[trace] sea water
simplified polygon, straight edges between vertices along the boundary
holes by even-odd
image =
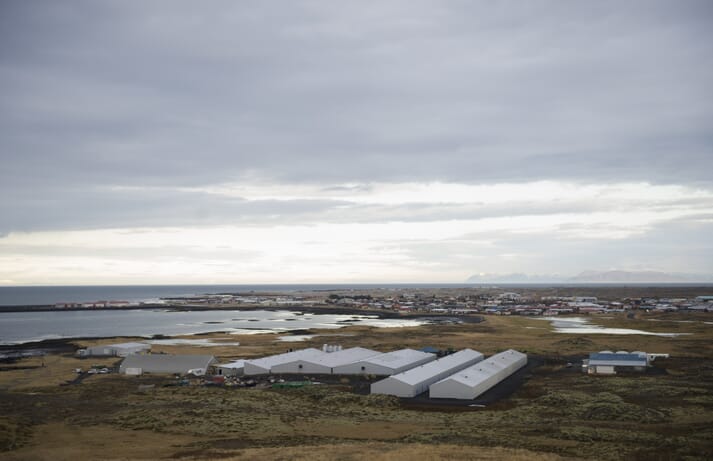
[[[0,312],[0,344],[17,344],[48,339],[91,337],[150,337],[154,335],[172,336],[214,332],[226,332],[231,334],[272,333],[311,329],[336,329],[351,325],[374,326],[384,328],[416,326],[426,324],[427,320],[409,319],[380,319],[375,316],[363,315],[314,314],[291,311],[266,311],[262,310],[248,311],[221,310],[217,311],[179,311],[156,309],[138,309],[134,310],[92,310],[29,312]]]

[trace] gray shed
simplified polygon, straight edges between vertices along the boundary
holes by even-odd
[[[167,374],[186,374],[190,372],[197,375],[205,374],[208,369],[216,360],[212,355],[183,355],[161,354],[149,354],[147,355],[131,355],[126,357],[122,362],[120,366],[120,373],[125,374],[138,375],[146,373]]]
[[[112,344],[93,346],[79,351],[79,356],[112,356],[125,357],[134,354],[138,354],[147,352],[151,350],[151,345],[149,344],[138,342],[129,342],[125,343]]]

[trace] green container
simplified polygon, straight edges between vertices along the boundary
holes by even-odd
[[[312,384],[311,381],[297,381],[293,382],[275,383],[273,383],[271,388],[274,389],[298,388],[304,387]]]

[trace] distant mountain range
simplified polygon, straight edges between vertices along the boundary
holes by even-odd
[[[653,271],[629,271],[619,270],[599,271],[587,270],[575,276],[549,275],[531,275],[522,273],[502,274],[475,274],[467,279],[465,283],[585,283],[693,283],[700,282],[713,283],[713,275],[695,274],[669,273]]]

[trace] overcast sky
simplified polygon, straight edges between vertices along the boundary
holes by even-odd
[[[43,1],[3,0],[0,11],[0,284],[243,283],[328,282],[461,282],[474,273],[575,274],[584,270],[618,269],[713,274],[713,1],[696,1],[237,1]]]

